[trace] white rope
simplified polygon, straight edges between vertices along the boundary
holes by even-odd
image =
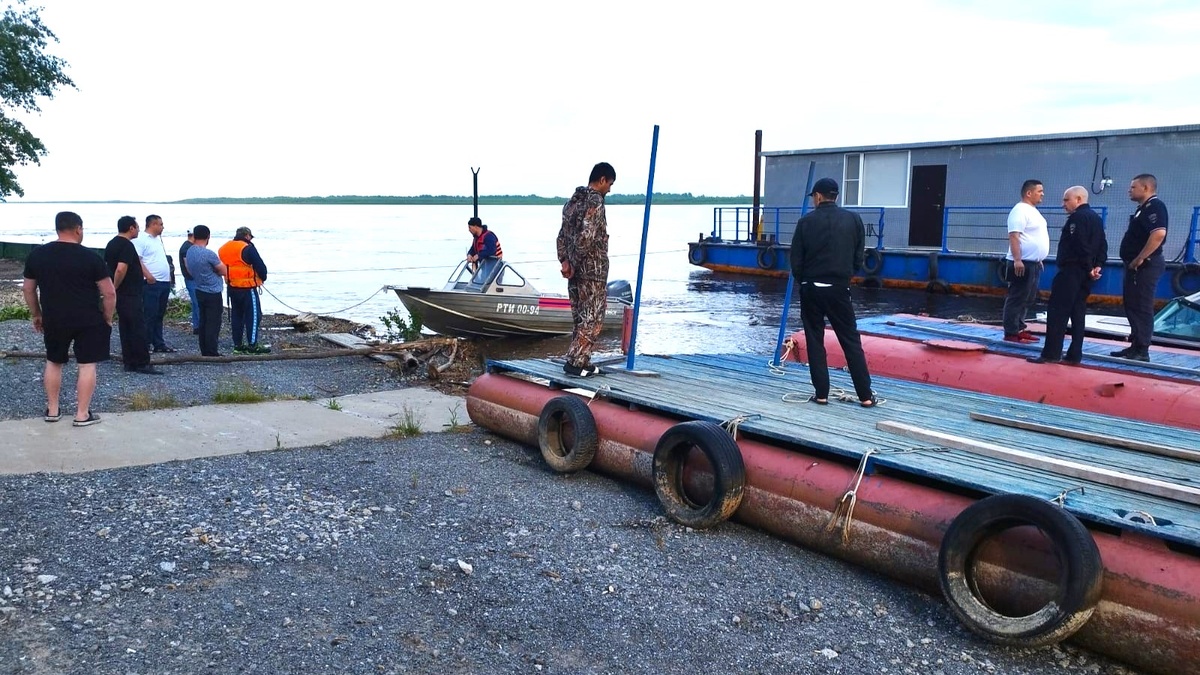
[[[387,290],[388,286],[382,286],[364,300],[348,307],[334,311],[312,311],[313,314],[332,315],[342,313],[358,307],[369,301],[381,292]],[[269,295],[283,306],[297,313],[303,313],[306,311],[295,308],[286,303],[273,293],[265,286],[265,285],[260,287]]]

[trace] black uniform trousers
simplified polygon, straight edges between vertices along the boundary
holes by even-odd
[[[801,317],[805,336],[810,375],[816,399],[828,399],[830,384],[826,351],[824,341],[825,320],[827,316],[841,347],[860,402],[872,398],[871,380],[857,327],[849,287],[838,285],[821,287],[809,282],[802,282],[800,287]]]
[[[1046,333],[1041,356],[1044,360],[1054,361],[1063,358],[1069,361],[1078,361],[1082,360],[1085,326],[1086,302],[1091,291],[1092,281],[1089,270],[1085,270],[1077,265],[1068,265],[1059,269],[1052,282],[1047,314]],[[1069,321],[1071,328],[1071,344],[1065,357],[1061,353]]]
[[[150,361],[142,292],[140,288],[137,293],[118,293],[116,297],[116,308],[123,363],[125,370],[134,370],[148,365]]]
[[[1154,255],[1144,261],[1138,270],[1132,270],[1125,266],[1123,282],[1123,301],[1124,309],[1130,325],[1130,337],[1131,347],[1142,353],[1148,352],[1153,332],[1155,290],[1161,277],[1165,271],[1165,258],[1161,255]]]
[[[219,356],[218,347],[218,338],[222,322],[223,305],[221,293],[209,293],[197,290],[196,294],[200,307],[199,345],[202,356]]]

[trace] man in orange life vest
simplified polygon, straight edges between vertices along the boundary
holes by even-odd
[[[478,270],[482,262],[489,258],[502,259],[503,253],[497,235],[489,230],[479,217],[471,217],[468,222],[468,229],[474,239],[468,250],[467,260],[473,270]]]
[[[221,246],[218,255],[222,263],[228,267],[227,288],[230,307],[231,329],[235,354],[261,354],[270,352],[269,346],[259,344],[258,339],[262,313],[258,289],[267,278],[267,267],[252,242],[254,238],[249,227],[240,227],[236,230],[234,239]]]

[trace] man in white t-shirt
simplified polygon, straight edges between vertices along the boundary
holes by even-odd
[[[1005,259],[1005,280],[1009,286],[1003,309],[1004,341],[1030,343],[1039,341],[1027,329],[1025,318],[1028,309],[1036,300],[1044,259],[1048,256],[1050,246],[1047,222],[1036,207],[1043,201],[1044,189],[1041,181],[1032,179],[1024,181],[1022,188],[1022,199],[1012,208],[1007,219],[1008,249]]]
[[[143,299],[147,336],[150,348],[156,352],[176,352],[164,342],[163,323],[171,291],[171,272],[165,248],[161,236],[164,228],[162,218],[156,215],[148,215],[145,220],[144,236],[132,240],[146,272],[146,285],[143,290]]]

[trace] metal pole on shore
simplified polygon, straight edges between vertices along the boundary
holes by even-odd
[[[782,312],[776,348],[771,365],[777,367],[782,366],[781,359],[782,346],[786,337],[787,325],[795,280],[793,275],[789,272]],[[801,216],[806,215],[814,181],[815,162],[810,162],[806,188],[806,194],[802,203]],[[795,232],[793,232],[793,242],[795,238]]]
[[[639,265],[634,296],[633,314],[628,349],[626,369],[631,371],[635,369],[636,342],[642,286],[646,256],[650,211],[652,200],[658,138],[660,126],[654,124],[649,169],[649,174],[645,200],[643,227],[639,260]]]

